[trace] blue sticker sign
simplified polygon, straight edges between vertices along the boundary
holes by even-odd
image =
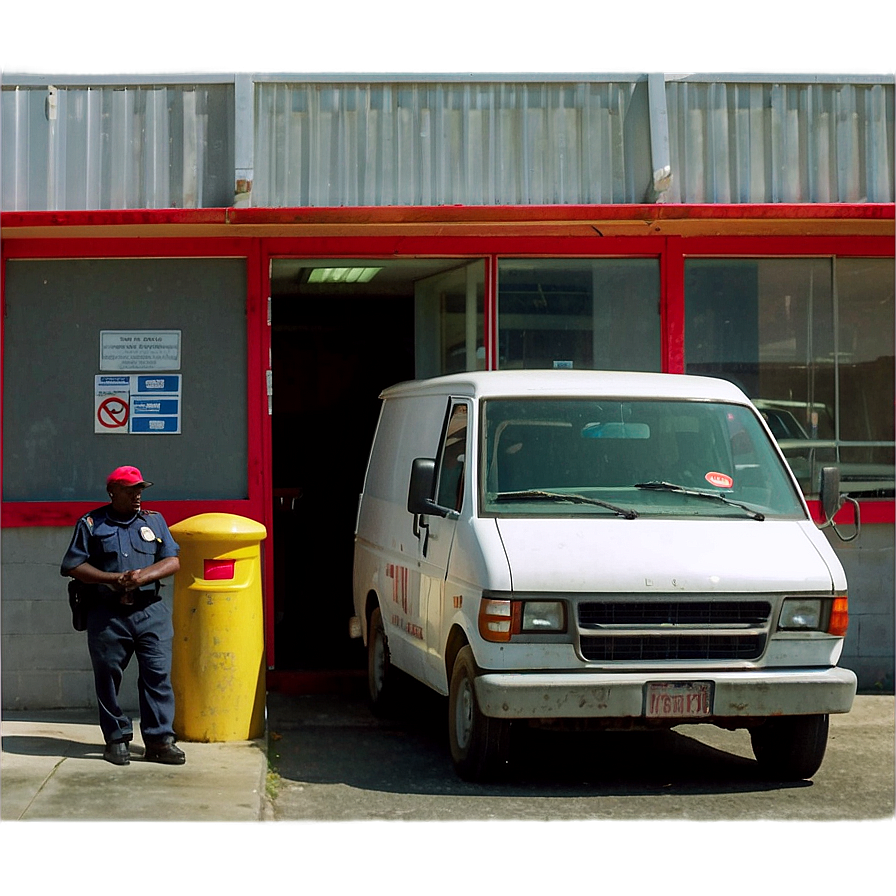
[[[179,393],[180,387],[180,375],[136,375],[137,389],[141,394],[158,393]]]
[[[163,416],[176,417],[178,413],[179,403],[176,398],[164,397],[155,397],[151,399],[137,398],[132,398],[131,407],[131,412],[135,417],[158,416]]]
[[[153,416],[144,416],[140,417],[134,416],[131,421],[131,433],[152,434],[175,433],[179,433],[179,418],[175,417]]]

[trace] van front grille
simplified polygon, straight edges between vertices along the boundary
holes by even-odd
[[[648,602],[634,601],[630,602],[586,602],[579,605],[579,623],[582,628],[592,626],[695,625],[724,626],[740,625],[761,626],[767,623],[771,609],[767,601],[674,601]]]
[[[579,644],[584,660],[596,662],[682,661],[700,660],[739,661],[756,660],[762,656],[767,642],[772,606],[768,600],[679,600],[670,599],[652,601],[624,600],[582,601],[577,608]]]
[[[729,636],[718,635],[712,636],[617,636],[581,637],[582,656],[590,661],[703,660],[752,660],[761,657],[765,643],[765,635],[750,634]]]

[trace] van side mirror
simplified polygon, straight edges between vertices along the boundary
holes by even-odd
[[[436,460],[428,458],[415,458],[412,463],[407,504],[407,510],[411,513],[417,515],[433,515],[445,517],[449,514],[449,510],[440,506],[433,501],[436,473]]]
[[[838,467],[822,467],[819,496],[824,518],[820,528],[830,526],[841,541],[848,542],[855,540],[860,532],[860,507],[858,501],[849,496],[841,497],[840,488],[840,472]],[[854,533],[848,537],[843,535],[834,521],[834,517],[845,500],[853,505],[854,517]]]
[[[825,522],[831,521],[841,506],[840,487],[840,473],[838,467],[829,466],[822,468],[819,496]]]

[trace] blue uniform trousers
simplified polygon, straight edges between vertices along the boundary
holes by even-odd
[[[174,734],[174,696],[170,678],[172,652],[173,628],[170,608],[163,601],[159,600],[141,609],[103,604],[91,607],[88,619],[88,647],[93,667],[101,730],[107,743],[119,739],[131,740],[133,733],[132,721],[119,706],[119,693],[123,674],[132,656],[136,655],[138,666],[138,691],[141,732],[146,743]]]

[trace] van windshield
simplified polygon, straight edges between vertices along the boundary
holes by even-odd
[[[747,519],[806,518],[798,493],[758,419],[750,409],[739,405],[687,400],[635,400],[568,398],[560,399],[488,399],[483,402],[481,440],[481,506],[483,514],[493,516],[549,516],[614,515],[632,520],[642,516],[685,516]]]

